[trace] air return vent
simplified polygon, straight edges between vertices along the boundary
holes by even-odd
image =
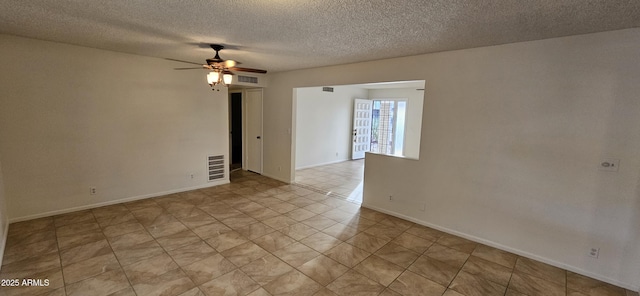
[[[224,155],[220,155],[216,156],[208,156],[207,160],[208,164],[208,180],[209,182],[224,178]]]
[[[258,77],[247,76],[239,75],[238,76],[238,82],[248,83],[257,84],[258,84]]]
[[[321,89],[325,92],[334,92],[334,88],[332,87],[324,87]]]

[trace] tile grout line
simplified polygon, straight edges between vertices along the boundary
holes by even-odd
[[[465,260],[465,262],[461,265],[456,274],[451,281],[447,287],[446,286],[445,292],[446,294],[446,290],[451,289],[457,292],[457,291],[451,288],[450,288],[453,283],[460,273],[464,267],[465,264],[467,263],[473,252],[477,248],[477,244],[475,248],[474,246],[474,249]],[[437,243],[437,239],[434,243],[434,244]],[[444,246],[448,248],[450,247],[448,246]],[[462,294],[461,292],[460,294]]]
[[[134,287],[129,277],[126,273],[124,269],[124,267],[120,261],[120,260],[116,254],[114,249],[109,239],[110,238],[105,235],[103,228],[101,226],[101,231],[111,250],[120,268],[120,269],[127,279],[127,283],[128,282],[131,289],[134,293],[136,295],[137,295],[137,291],[135,291]],[[138,223],[142,225],[138,219],[133,214],[130,209],[123,205],[127,210],[134,218],[137,222]],[[126,235],[127,233],[120,235]],[[117,225],[119,224],[114,224]]]
[[[127,209],[127,212],[133,215],[133,217],[137,223],[143,226],[145,233],[152,237],[153,241],[157,244],[162,248],[164,254],[168,255],[171,259],[173,263],[175,263],[182,272],[195,284],[186,272],[182,266],[178,265],[174,258],[170,255],[169,255],[167,250],[164,246],[160,245],[156,237],[151,234],[148,228],[143,225],[140,222],[139,218],[135,216],[127,206],[123,206]],[[356,265],[357,266],[366,260],[370,258],[379,250],[383,248],[391,243],[401,235],[405,234],[412,227],[420,224],[411,223],[411,226],[410,226],[400,233],[402,234],[396,236],[392,239],[379,248],[372,252],[366,257],[353,266],[348,268],[347,272],[354,272],[358,274],[362,275],[376,282],[378,282],[365,275],[355,270]],[[116,255],[115,257],[115,252],[109,238],[107,238],[104,232],[105,227],[111,226],[109,225],[103,227],[97,221],[96,215],[93,211],[93,209],[90,209],[91,216],[98,225],[102,235],[104,236],[110,249],[116,260],[120,268],[124,273],[124,267],[120,261]],[[58,253],[58,257],[61,259],[59,265],[61,270],[62,276],[62,280],[64,288],[65,294],[68,288],[64,279],[64,274],[63,270],[61,253],[60,246],[60,242],[58,239],[57,231],[58,227],[55,226],[55,220],[53,215],[52,217],[53,227],[56,240],[56,245]],[[425,250],[420,253],[416,252],[418,255],[408,266],[407,268],[403,268],[402,272],[396,277],[391,282],[391,283],[395,282],[400,275],[405,272],[408,271],[411,266],[433,246],[437,243],[437,241],[443,236],[441,235],[434,240],[430,244]],[[465,260],[464,262],[458,270],[456,274],[451,281],[445,288],[444,294],[449,288],[455,279],[460,273],[464,267],[469,261],[473,255],[473,254],[478,248],[482,244],[477,244]],[[371,220],[377,223],[370,226],[362,229],[364,230],[359,230],[359,228],[354,228],[358,230],[355,235],[351,236],[345,240],[338,239],[342,243],[347,243],[355,248],[360,249],[354,245],[352,245],[346,241],[364,232],[368,229],[383,222],[390,217],[386,217],[380,220]],[[169,212],[168,209],[160,205],[153,197],[152,199],[153,203],[162,209],[162,212],[166,213],[177,220],[182,226],[186,227],[189,231],[193,232],[192,228],[187,227],[182,220],[178,218],[174,212]],[[505,295],[508,293],[510,285],[513,279],[514,273],[515,273],[518,260],[522,257],[516,255],[516,261],[511,269],[511,273],[507,282],[506,286]],[[304,274],[301,270],[284,261],[271,252],[261,247],[259,248],[263,249],[267,255],[262,256],[261,258],[270,255],[274,256],[295,270]],[[329,211],[325,211],[320,214],[316,214],[314,211],[315,216],[321,216],[327,219],[331,220],[344,226],[352,227],[343,223],[348,220],[341,221],[337,221],[323,215]],[[280,200],[280,202],[287,202],[291,199],[286,200],[280,199],[274,196],[281,193],[294,193],[298,197],[304,197],[299,195],[298,195],[292,190],[284,190],[283,188],[284,192],[277,193],[273,193],[273,195],[269,195],[270,197],[274,197]],[[565,289],[565,294],[569,293],[568,284],[568,272],[564,269]],[[332,209],[339,209],[342,207],[335,207],[331,205],[322,203],[328,199],[325,199],[322,201],[311,200],[315,203],[313,204],[322,204],[328,206]],[[326,288],[330,284],[337,280],[342,276],[337,276],[334,280],[330,282],[326,285],[322,285],[312,278],[308,278],[320,285],[320,287]],[[211,215],[207,211],[206,214],[214,218],[214,220],[228,227],[234,231],[236,231],[235,229],[230,227]],[[126,277],[130,287],[135,294],[137,294],[131,282],[125,271],[125,277]],[[291,238],[296,242],[308,247],[310,247],[300,241],[304,239],[309,236],[299,239]],[[320,254],[302,264],[304,264],[321,256],[327,256],[322,252],[317,252]],[[229,199],[225,198],[225,199],[219,201],[224,203],[237,210],[233,205],[227,203]],[[252,262],[240,266],[236,266],[237,268],[233,270],[238,270],[244,273],[241,268]],[[382,293],[387,289],[394,291],[387,286],[381,285],[383,287],[381,293]],[[200,242],[204,243],[211,247],[207,242],[198,235],[198,238],[200,238]],[[322,233],[329,235],[323,232],[326,228],[324,230],[316,229],[315,227],[311,227],[318,231],[317,233]],[[363,218],[358,214],[352,213],[350,212],[347,214]],[[285,215],[291,211],[284,213],[278,212],[279,216],[287,216]],[[337,197],[333,196],[328,196],[328,198],[333,198],[337,200],[342,200]],[[251,293],[258,290],[262,288],[262,285],[259,285],[260,287],[248,293]],[[247,198],[242,194],[235,194],[242,198]],[[205,194],[211,198],[215,198],[215,196],[209,194]],[[246,238],[251,242],[255,244],[255,237],[253,240]],[[189,201],[189,203],[194,205],[195,207],[199,207],[199,205],[194,204]],[[487,279],[487,281],[498,284],[492,280],[491,280]],[[300,223],[305,224],[295,219],[296,223]],[[250,185],[252,186],[246,185],[246,186],[253,188],[256,186]],[[259,222],[262,222],[262,220],[257,220],[259,219],[253,218]],[[279,232],[282,228],[274,230]],[[229,192],[236,193],[230,190],[224,192]],[[244,214],[247,215],[244,211],[239,211]],[[538,277],[528,273],[524,273],[536,277]],[[253,202],[255,201],[252,199],[247,199]],[[295,205],[297,209],[298,208],[303,208]],[[449,246],[443,245],[444,247],[449,248]],[[220,277],[229,273],[224,274],[217,277]],[[200,286],[194,285],[199,289]],[[327,257],[331,260],[336,261],[331,258]],[[59,226],[64,228],[65,225]],[[243,189],[239,188],[235,191]],[[269,234],[266,234],[262,236],[259,236],[262,237]],[[71,225],[76,223],[68,224],[67,225]],[[189,245],[186,244],[180,247]],[[123,223],[114,224],[115,225],[121,224]],[[85,223],[83,222],[76,222],[79,223]],[[277,186],[275,185],[269,185],[272,186]],[[250,181],[249,179],[245,181]],[[124,224],[128,222],[123,222]],[[164,223],[160,225],[165,225]],[[409,250],[413,252],[410,248]],[[85,260],[92,259],[90,258]],[[423,237],[417,236],[421,238]],[[405,246],[399,245],[403,247]],[[331,236],[334,238],[336,237]],[[492,262],[494,261],[489,260]],[[337,263],[341,264],[340,262]],[[290,184],[295,185],[296,184]],[[127,235],[126,234],[121,235]],[[267,183],[262,183],[265,184]],[[94,258],[96,257],[91,257]],[[385,260],[387,259],[382,259]],[[162,273],[165,274],[167,273]],[[81,281],[76,281],[79,282]],[[513,290],[516,291],[518,290]]]
[[[512,278],[515,271],[516,266],[518,261],[519,256],[516,255],[516,259],[514,263],[512,269],[511,267],[511,272],[509,278],[509,282],[508,280],[506,288],[505,292],[505,296],[508,293]]]
[[[177,263],[173,257],[169,254],[167,249],[158,242],[156,237],[152,235],[144,225],[143,226],[145,229],[158,245],[162,248],[164,252],[178,267],[177,269],[180,269],[194,285],[200,292],[204,293],[199,287],[207,282],[199,285],[195,283],[195,282],[184,269],[182,266]],[[213,249],[219,254],[221,254],[217,250],[208,244],[205,239],[202,238],[198,235],[194,233],[192,229],[188,227],[177,217],[172,213],[169,212],[163,207],[154,200],[163,211],[170,215],[174,218],[183,226],[198,237],[202,243],[204,243]],[[190,244],[186,244],[175,249],[178,249],[189,245]],[[218,277],[223,276],[227,274],[232,271],[223,274]],[[166,274],[171,271],[168,271],[158,276]],[[184,293],[194,288],[192,288],[182,292]],[[222,224],[222,222],[214,218],[218,222]],[[197,204],[193,206],[198,207]],[[210,197],[212,196],[206,195]]]
[[[56,246],[57,248],[58,256],[60,263],[60,271],[62,275],[62,280],[63,288],[65,292],[65,295],[68,295],[67,286],[65,279],[64,271],[62,263],[62,256],[60,248],[60,246],[57,233],[57,228],[55,225],[55,216],[51,218],[54,227],[54,231],[56,238]],[[92,212],[92,217],[93,215],[95,220],[95,217]]]
[[[389,286],[399,278],[404,272],[409,271],[409,267],[410,267],[429,249],[435,242],[434,240],[426,250],[421,253],[420,253],[418,257],[411,262],[412,263],[408,265],[408,267],[404,268],[404,270],[397,276],[393,279],[389,285]],[[384,246],[385,246],[390,243],[393,242],[394,239],[405,233],[407,233],[407,230],[414,226],[415,224],[415,223],[411,223],[414,225],[412,225],[408,228],[403,231],[400,235],[396,237],[380,248],[377,250],[384,248]],[[398,292],[388,287],[388,286],[384,288],[389,289],[393,291]],[[445,293],[447,288],[445,286]],[[380,258],[384,260],[386,259],[382,258]],[[383,291],[380,293],[384,292],[384,290],[383,288]],[[432,280],[428,279],[426,280],[430,280],[430,281]],[[394,264],[396,263],[391,262]],[[379,221],[378,223],[380,223]],[[402,267],[401,265],[400,267]],[[419,276],[421,276],[420,274]],[[399,291],[398,293],[400,293]],[[372,254],[373,256],[373,253]]]
[[[169,256],[172,260],[187,276],[198,289],[199,291],[203,291],[200,288],[201,285],[196,284],[184,270],[183,267],[178,264],[177,263],[173,257],[169,255]],[[251,263],[251,262],[244,265],[243,266],[239,266],[231,262],[236,268],[235,269],[220,275],[215,278],[210,280],[214,280],[221,277],[234,271],[239,271],[246,275],[246,274],[240,269],[246,265]],[[221,253],[221,252],[217,250],[217,249],[209,244],[206,240],[199,236],[198,237],[202,242],[206,244],[227,260]],[[216,220],[217,221],[212,223],[215,223],[217,222],[224,225],[233,231],[237,233],[237,231],[233,228],[226,224],[220,220],[212,216],[212,218]],[[180,223],[192,232],[194,231],[190,229],[191,228],[185,226],[181,220],[173,214],[168,212],[167,213],[169,214],[173,217],[177,219]],[[252,293],[262,288],[262,285],[258,285],[260,286],[254,290],[248,293]],[[264,257],[269,255],[273,255],[272,253],[267,250],[265,250],[268,254],[259,258],[264,258]],[[221,201],[233,208],[233,206],[227,203],[223,200]],[[163,249],[166,253],[168,251],[158,243]],[[249,242],[255,243],[254,241],[247,238]],[[162,211],[166,211],[165,207],[159,206],[164,210]],[[244,211],[240,211],[242,214],[247,215]],[[264,250],[265,249],[258,245],[258,248],[259,247]],[[151,236],[155,239],[153,240],[157,239],[152,235]],[[254,278],[248,277],[251,278],[254,282],[256,281],[252,279]],[[199,206],[195,205],[193,206],[197,207]],[[260,222],[260,221],[256,219],[256,221]],[[210,217],[211,215],[207,213]],[[284,214],[279,214],[282,215]]]

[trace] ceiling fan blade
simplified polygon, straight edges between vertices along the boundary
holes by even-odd
[[[198,65],[203,65],[200,63],[193,62],[187,61],[186,61],[175,59],[169,58],[165,58],[165,60],[173,61],[178,62],[193,64]]]
[[[187,67],[185,68],[174,68],[174,70],[185,70],[200,69],[207,69],[203,67]]]
[[[240,72],[244,72],[259,73],[264,74],[268,72],[265,70],[249,68],[239,67],[231,67],[227,69]]]

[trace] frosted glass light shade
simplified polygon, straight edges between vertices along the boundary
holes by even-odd
[[[208,84],[214,84],[218,82],[219,78],[219,73],[217,72],[209,72],[209,75],[208,73],[207,78]]]
[[[232,75],[230,74],[225,74],[224,73],[223,78],[224,83],[228,85],[231,84],[232,80]]]

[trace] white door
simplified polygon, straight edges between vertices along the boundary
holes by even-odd
[[[372,109],[372,101],[364,99],[355,99],[354,108],[352,138],[352,159],[360,159],[364,158],[366,152],[370,150],[371,142],[371,131]]]
[[[246,131],[245,135],[246,147],[245,160],[246,166],[246,170],[252,171],[261,174],[262,172],[262,122],[263,109],[262,102],[263,98],[261,89],[252,89],[250,90],[246,90],[245,103],[246,101]]]

